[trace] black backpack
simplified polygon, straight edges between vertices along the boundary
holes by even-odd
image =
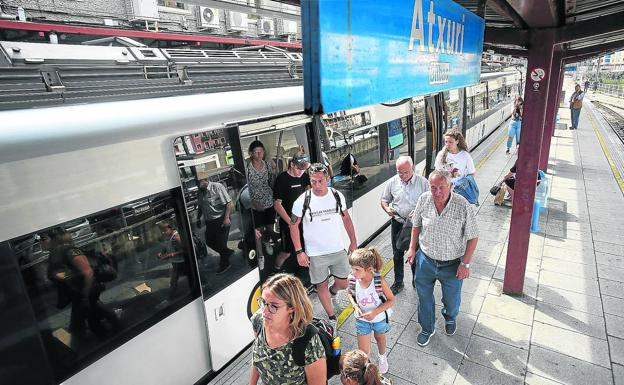
[[[312,194],[311,189],[305,191],[305,196],[301,218],[303,219],[305,217],[306,211],[308,211],[310,207],[311,195]],[[344,214],[340,197],[336,189],[329,187],[330,190],[334,196],[336,203],[336,213],[340,213],[342,217]],[[310,221],[313,221],[312,215],[310,210]]]
[[[314,335],[318,335],[321,341],[325,351],[327,374],[327,379],[339,374],[340,374],[340,368],[339,363],[341,355],[339,351],[335,356],[332,344],[334,337],[334,328],[326,321],[322,319],[313,318],[312,322],[307,327],[304,335],[294,340],[293,345],[293,353],[294,362],[299,366],[305,366],[305,350],[308,344]]]

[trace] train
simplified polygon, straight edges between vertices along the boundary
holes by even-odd
[[[204,383],[250,345],[253,335],[248,319],[257,308],[259,288],[279,239],[266,239],[261,253],[247,237],[254,224],[242,198],[246,185],[247,146],[254,140],[261,140],[277,173],[286,169],[292,149],[302,149],[314,161],[326,161],[334,171],[333,186],[345,195],[359,244],[365,244],[389,223],[380,208],[379,198],[387,180],[395,174],[394,160],[401,155],[411,155],[420,173],[430,172],[445,130],[454,127],[463,130],[471,149],[477,146],[510,117],[514,97],[524,88],[519,70],[484,73],[479,85],[313,117],[303,112],[302,59],[299,53],[268,51],[261,47],[240,51],[180,50],[149,48],[67,46],[30,43],[0,42],[0,190],[0,281],[2,310],[0,346],[1,376],[4,383],[61,384]],[[62,296],[56,271],[51,272],[50,256],[53,251],[46,237],[51,230],[62,231],[75,252],[85,256],[96,272],[102,258],[114,262],[115,276],[98,282],[97,304],[118,321],[115,325],[94,314],[80,316],[72,303]],[[201,244],[204,229],[196,225],[198,181],[206,179],[223,184],[233,201],[228,247],[233,250],[230,270],[218,275],[218,255]],[[182,274],[171,276],[172,262],[159,258],[170,236],[162,231],[163,223],[179,233],[184,258]],[[336,173],[345,156],[355,156],[367,181],[361,184]],[[61,272],[65,280],[72,272]]]

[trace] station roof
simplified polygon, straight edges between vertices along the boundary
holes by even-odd
[[[465,8],[485,19],[486,29],[484,43],[484,50],[491,49],[499,53],[526,57],[530,31],[538,29],[552,29],[556,30],[558,48],[563,50],[564,61],[569,62],[581,61],[613,51],[624,49],[624,1],[620,0],[453,0]],[[300,0],[275,0],[279,2],[300,6]]]

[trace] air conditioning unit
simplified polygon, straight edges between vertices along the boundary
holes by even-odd
[[[295,35],[298,33],[298,29],[297,22],[293,20],[283,20],[282,36],[283,35]]]
[[[275,33],[275,27],[274,20],[270,19],[260,19],[258,22],[258,35],[268,36],[270,35],[274,35]]]
[[[157,0],[132,0],[130,4],[131,4],[132,16],[133,19],[150,19],[157,20],[160,18],[158,9]]]
[[[219,17],[220,13],[219,9],[215,8],[200,6],[199,9],[199,17],[198,19],[200,27],[207,28],[220,28],[220,19]]]
[[[241,32],[248,30],[248,16],[246,13],[242,13],[233,11],[228,11],[227,16],[228,14],[228,31],[232,31]]]

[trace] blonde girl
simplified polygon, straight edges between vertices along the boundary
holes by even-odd
[[[391,385],[391,382],[380,375],[379,368],[374,364],[370,362],[366,353],[360,350],[355,350],[345,353],[341,358],[341,381],[343,385]]]
[[[369,354],[371,346],[371,333],[375,338],[378,346],[379,356],[379,369],[381,373],[387,373],[388,365],[386,354],[386,335],[390,330],[389,317],[391,309],[395,302],[395,298],[388,284],[379,272],[384,262],[377,250],[373,248],[362,248],[354,251],[349,258],[352,272],[349,277],[348,297],[354,309],[356,320],[356,329],[359,349]]]

